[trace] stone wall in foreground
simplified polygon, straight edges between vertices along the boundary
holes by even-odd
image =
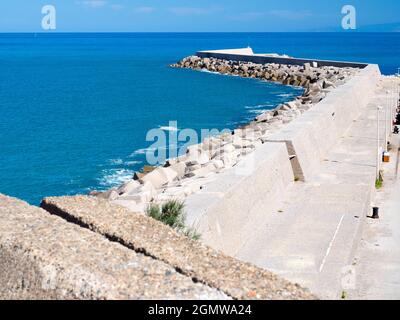
[[[244,177],[237,173],[237,167],[229,169],[212,182],[204,186],[200,192],[190,195],[186,200],[188,219],[191,226],[198,229],[203,236],[204,242],[233,256],[252,237],[252,231],[257,229],[261,216],[278,211],[279,203],[285,199],[285,190],[297,180],[305,181],[317,170],[329,151],[337,142],[367,105],[373,94],[380,77],[380,72],[377,65],[369,65],[357,73],[348,81],[330,91],[322,101],[314,104],[310,109],[277,130],[270,132],[264,140],[264,144],[253,152],[254,170]],[[288,180],[289,174],[294,178]]]
[[[197,300],[220,299],[311,299],[315,297],[299,286],[284,280],[267,271],[226,256],[197,242],[191,240],[177,233],[172,229],[148,217],[132,213],[124,208],[94,197],[72,197],[50,198],[43,201],[42,205],[46,210],[32,206],[20,200],[0,195],[0,299],[193,299]]]
[[[270,272],[225,255],[197,241],[191,240],[165,225],[149,217],[139,214],[134,214],[125,208],[94,197],[80,196],[73,197],[56,197],[44,199],[41,206],[51,213],[95,232],[136,252],[143,253],[147,256],[171,266],[189,279],[219,291],[234,299],[308,299],[313,297],[310,293],[298,286],[282,279]]]
[[[0,195],[0,299],[225,299],[230,298],[217,289],[193,282],[191,278],[178,273],[172,266],[108,240],[102,236],[50,214],[44,210],[27,204],[19,200]]]

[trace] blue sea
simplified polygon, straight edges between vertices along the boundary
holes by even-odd
[[[385,74],[394,74],[400,65],[400,33],[395,33],[158,33],[82,34],[0,34],[0,193],[18,197],[36,205],[44,196],[51,196],[84,193],[94,189],[103,190],[122,183],[145,164],[145,152],[151,143],[145,140],[149,129],[169,126],[169,120],[177,121],[178,129],[191,128],[196,130],[233,128],[250,120],[263,110],[269,109],[300,94],[302,89],[248,79],[173,68],[167,66],[199,50],[244,47],[250,45],[257,53],[279,53],[299,57],[343,60],[378,63]]]

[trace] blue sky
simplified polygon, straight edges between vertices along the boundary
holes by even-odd
[[[248,0],[244,1],[224,0],[204,0],[198,1],[180,0],[0,0],[0,32],[36,32],[41,31],[41,7],[48,4],[54,5],[57,10],[57,32],[114,32],[118,31],[135,32],[157,32],[161,31],[182,32],[224,32],[311,31],[339,31],[342,17],[341,10],[343,5],[352,4],[357,10],[358,31],[385,31],[400,30],[400,0],[394,0],[278,0]]]

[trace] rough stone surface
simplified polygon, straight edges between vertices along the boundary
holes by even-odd
[[[276,276],[270,272],[227,256],[204,245],[197,241],[193,241],[179,234],[172,229],[155,220],[143,215],[133,214],[125,209],[98,198],[82,196],[66,197],[47,198],[43,200],[42,207],[54,214],[60,215],[66,219],[77,223],[133,249],[138,252],[143,252],[180,270],[186,275],[219,290],[236,299],[311,299],[315,297],[299,286],[288,282]]]
[[[193,283],[192,279],[179,273],[166,264],[129,249],[117,243],[113,243],[101,236],[50,214],[43,210],[16,199],[0,195],[0,299],[209,299],[228,298],[222,292],[203,285]]]

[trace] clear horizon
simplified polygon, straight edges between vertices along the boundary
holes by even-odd
[[[0,3],[0,33],[43,32],[41,25],[43,15],[41,11],[43,6],[50,5],[56,7],[57,27],[51,32],[141,32],[246,32],[329,32],[342,31],[341,24],[343,16],[341,11],[344,5],[350,4],[356,9],[357,17],[357,31],[365,32],[400,31],[400,20],[397,15],[400,10],[400,2],[393,0],[371,0],[367,2],[360,0],[347,1],[337,0],[326,2],[314,0],[293,1],[289,0],[271,1],[251,0],[244,3],[235,3],[225,0],[216,1],[205,0],[200,4],[193,1],[171,0],[167,1],[155,0],[142,1],[122,0],[46,0],[32,0],[28,2],[23,0],[13,0]]]
[[[40,30],[38,31],[14,31],[4,32],[0,31],[0,34],[49,34],[47,35],[56,34],[105,34],[109,33],[118,34],[176,34],[182,33],[183,34],[258,34],[256,33],[263,34],[268,33],[275,34],[279,33],[294,34],[302,34],[317,33],[321,34],[325,33],[330,34],[339,33],[343,33],[343,31],[247,31],[249,32],[241,31],[50,31]],[[369,33],[399,33],[392,31],[350,31],[348,32]]]

